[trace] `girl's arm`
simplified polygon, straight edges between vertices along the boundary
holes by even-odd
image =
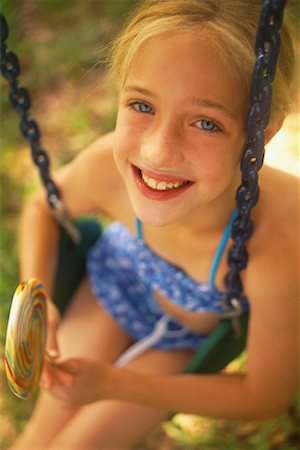
[[[59,236],[59,227],[53,216],[49,207],[47,204],[44,192],[39,191],[28,202],[24,208],[21,217],[19,239],[19,251],[20,275],[22,280],[32,277],[38,278],[43,284],[47,292],[51,295],[53,278],[56,265],[57,253],[57,244]]]
[[[261,419],[273,417],[285,411],[292,403],[299,381],[299,287],[296,273],[298,249],[289,253],[290,264],[286,264],[285,257],[272,259],[273,264],[263,258],[255,264],[255,270],[249,264],[249,280],[255,280],[249,290],[250,299],[253,297],[247,349],[248,353],[248,371],[246,375],[232,374],[160,376],[152,376],[114,368],[110,369],[113,382],[111,386],[111,398],[140,403],[169,410],[203,415],[207,416],[240,419]],[[101,390],[101,376],[97,387]],[[253,277],[254,270],[257,276]]]
[[[72,365],[75,374],[73,382],[67,388],[62,380],[54,387],[53,394],[62,397],[67,404],[73,406],[92,402],[103,399],[111,399],[137,403],[148,406],[161,408],[167,411],[182,412],[222,418],[254,420],[270,418],[279,414],[289,407],[296,392],[298,372],[297,363],[298,353],[298,309],[297,302],[298,294],[295,280],[290,279],[287,286],[285,275],[289,272],[282,267],[281,277],[269,278],[273,271],[265,268],[263,282],[257,283],[255,289],[252,289],[252,294],[259,292],[252,306],[248,345],[248,374],[223,373],[210,375],[184,375],[161,376],[144,374],[134,370],[134,360],[131,367],[127,369],[85,361],[69,361],[62,363],[61,368],[68,372],[68,365]]]
[[[255,342],[250,343],[249,360],[249,372],[244,375],[237,374],[195,375],[160,376],[147,375],[124,369],[109,368],[112,382],[106,389],[111,389],[110,398],[138,403],[149,406],[162,408],[169,411],[182,412],[207,416],[234,419],[267,419],[278,415],[286,410],[291,404],[296,391],[297,383],[296,364],[297,359],[296,348],[296,336],[294,328],[294,332],[290,330],[278,330],[277,338],[273,341],[265,339],[260,340],[255,338]],[[100,393],[99,397],[103,396],[100,376],[98,386]],[[257,353],[254,357],[253,352]]]
[[[44,193],[39,192],[26,206],[23,211],[21,218],[19,240],[19,254],[20,274],[21,280],[25,280],[35,276],[42,283],[47,294],[47,304],[48,308],[47,321],[48,330],[47,337],[47,352],[53,357],[57,357],[59,351],[56,336],[56,331],[60,321],[60,316],[57,309],[50,299],[52,294],[53,278],[56,266],[59,231],[57,224],[54,219],[46,202]]]
[[[113,160],[111,153],[112,139],[112,134],[108,134],[99,139],[70,163],[55,174],[54,178],[61,192],[62,199],[71,217],[77,217],[101,209],[109,212],[109,200],[114,195],[110,191],[110,184],[115,183]],[[47,202],[45,189],[41,188],[27,203],[22,213],[19,240],[20,268],[22,280],[35,275],[43,284],[50,294],[53,282],[53,274],[56,266],[57,254],[57,246],[60,230]]]
[[[58,241],[60,234],[60,229],[47,202],[45,189],[41,188],[27,203],[23,210],[20,223],[19,244],[20,275],[22,280],[35,277],[43,284],[48,296],[48,326],[49,334],[48,345],[52,346],[57,350],[55,334],[59,319],[58,311],[51,301],[53,283],[55,275],[58,256]],[[107,173],[113,174],[111,150],[112,142],[112,134],[102,137],[79,155],[73,162],[63,167],[54,177],[61,192],[62,199],[71,216],[76,217],[100,209],[105,210],[108,198],[107,189],[108,178]]]

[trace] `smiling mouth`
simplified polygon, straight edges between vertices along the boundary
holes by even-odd
[[[140,169],[136,168],[139,175],[141,179],[144,183],[146,186],[155,191],[165,191],[176,190],[186,186],[190,184],[192,184],[192,182],[187,180],[183,181],[176,180],[172,181],[166,180],[157,180],[149,176]]]

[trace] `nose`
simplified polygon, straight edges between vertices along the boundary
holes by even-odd
[[[151,168],[158,169],[167,169],[171,167],[178,167],[184,160],[183,144],[179,129],[174,124],[166,123],[159,126],[147,133],[141,146],[140,152],[143,159]]]

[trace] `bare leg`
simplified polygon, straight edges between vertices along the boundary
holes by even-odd
[[[65,357],[72,356],[82,356],[94,358],[104,361],[112,362],[131,344],[131,339],[101,307],[99,303],[95,298],[91,291],[87,280],[84,280],[74,297],[59,330],[59,340],[61,355]],[[70,419],[77,411],[58,409],[57,401],[49,394],[45,391],[42,391],[39,397],[32,416],[29,421],[23,433],[17,440],[12,448],[17,449],[27,448],[31,450],[35,448],[44,448],[59,432]]]
[[[101,401],[88,406],[77,412],[64,428],[50,444],[47,450],[54,449],[84,450],[101,449],[110,450],[114,449],[123,450],[133,448],[161,423],[164,418],[168,415],[168,411],[123,402],[113,401]],[[153,350],[146,353],[127,366],[137,371],[160,374],[169,374],[181,372],[186,365],[191,356],[190,352],[176,351],[157,351]]]
[[[73,411],[61,409],[58,402],[46,392],[42,392],[36,407],[35,412],[26,428],[24,435],[15,443],[14,449],[22,449],[85,450],[102,449],[100,450],[130,449],[151,432],[166,416],[168,412],[160,410],[122,402],[112,401],[101,401]],[[61,329],[61,343],[62,353],[66,356],[84,356],[112,362],[130,345],[130,338],[102,309],[95,301],[86,282],[76,297]],[[152,350],[141,356],[128,365],[135,370],[150,373],[168,374],[181,372],[191,356],[190,352],[171,351],[167,352]]]

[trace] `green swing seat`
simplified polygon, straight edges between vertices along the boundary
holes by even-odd
[[[55,284],[53,294],[53,299],[59,310],[63,314],[67,307],[74,292],[85,272],[86,253],[101,235],[102,231],[101,226],[96,220],[90,219],[80,219],[76,223],[81,236],[80,244],[74,245],[65,231],[61,231],[58,267],[55,279]],[[240,318],[241,334],[237,337],[234,333],[231,320],[227,319],[221,320],[219,326],[215,329],[198,349],[185,370],[186,373],[216,373],[222,370],[242,352],[246,346],[248,323],[248,314],[246,313]]]
[[[66,231],[62,230],[61,231],[59,246],[59,256],[53,291],[53,300],[62,315],[64,313],[74,292],[85,273],[86,257],[87,253],[101,235],[102,231],[101,226],[96,220],[83,218],[76,221],[76,226],[80,234],[80,241],[78,244],[74,244]]]

